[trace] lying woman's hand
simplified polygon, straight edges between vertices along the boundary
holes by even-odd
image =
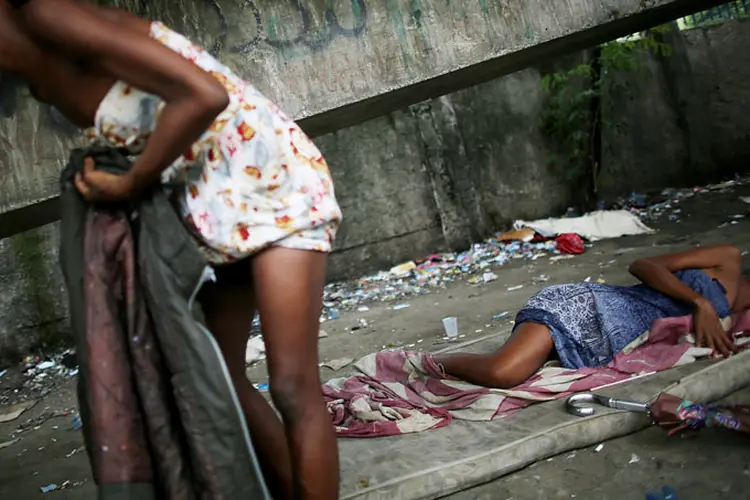
[[[730,334],[724,330],[718,315],[710,301],[704,299],[697,301],[694,313],[694,326],[696,337],[696,345],[701,348],[704,344],[714,352],[726,357],[737,351]]]
[[[87,201],[98,202],[105,202],[122,201],[132,197],[134,189],[132,177],[128,175],[117,175],[95,170],[95,165],[93,159],[89,157],[85,159],[83,171],[75,176],[75,185],[80,193]]]

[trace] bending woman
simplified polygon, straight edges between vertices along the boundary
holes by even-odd
[[[217,281],[201,297],[209,326],[221,348],[241,402],[273,498],[337,498],[339,481],[337,447],[331,422],[320,391],[317,342],[326,261],[341,218],[329,171],[319,151],[295,123],[250,85],[189,40],[160,23],[151,22],[121,10],[97,6],[74,0],[0,0],[0,71],[16,74],[28,80],[33,96],[56,107],[73,123],[88,130],[88,137],[96,143],[126,149],[137,157],[128,175],[118,176],[96,171],[90,159],[75,186],[90,201],[111,201],[135,198],[147,187],[160,182],[173,186],[179,214],[211,263],[217,265]],[[244,355],[255,308],[261,315],[267,352],[271,394],[284,423],[246,379]]]
[[[616,286],[592,283],[583,283],[549,286],[533,296],[517,314],[513,332],[504,346],[492,354],[455,354],[435,356],[448,375],[482,386],[508,389],[521,384],[533,375],[551,358],[557,357],[565,368],[597,367],[608,364],[616,354],[649,328],[656,319],[693,314],[698,345],[706,345],[721,355],[727,356],[736,351],[731,338],[722,328],[719,318],[750,309],[750,279],[741,275],[742,258],[739,249],[730,245],[718,245],[637,260],[629,268],[630,273],[643,283],[635,286]]]

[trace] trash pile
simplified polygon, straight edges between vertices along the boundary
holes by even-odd
[[[469,283],[476,284],[491,282],[499,278],[490,269],[495,266],[502,266],[514,260],[535,260],[543,257],[561,254],[556,240],[532,241],[507,240],[500,234],[474,246],[466,252],[435,254],[421,260],[411,261],[356,281],[330,284],[326,287],[324,297],[325,319],[334,319],[338,318],[338,308],[351,309],[364,302],[375,301],[396,301],[407,297],[429,293],[431,288],[438,288],[460,279],[467,279]]]
[[[4,406],[31,399],[37,399],[46,395],[60,384],[74,377],[78,372],[78,363],[74,350],[68,349],[57,354],[43,358],[39,356],[28,356],[23,360],[20,373],[12,373],[8,370],[0,371],[0,405]]]

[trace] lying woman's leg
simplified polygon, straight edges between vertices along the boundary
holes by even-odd
[[[295,498],[328,500],[338,498],[339,482],[338,449],[330,415],[327,410],[322,395],[318,364],[318,338],[323,289],[325,280],[327,254],[286,248],[272,248],[261,253],[253,259],[253,272],[256,296],[263,328],[270,379],[271,394],[284,422],[294,476]]]
[[[278,416],[263,397],[252,385],[246,376],[245,353],[252,321],[256,309],[252,285],[249,261],[217,268],[217,284],[207,284],[200,296],[208,327],[216,339],[221,349],[247,421],[252,440],[267,484],[272,495],[276,499],[281,500],[294,498],[291,465],[283,426]]]
[[[490,354],[451,354],[439,355],[434,358],[442,366],[446,374],[470,383],[486,387],[508,389],[516,386],[527,380],[546,363],[554,349],[554,344],[548,328],[542,324],[526,322],[522,324],[513,332],[508,340],[497,352]]]

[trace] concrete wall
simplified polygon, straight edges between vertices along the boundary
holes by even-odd
[[[688,185],[703,182],[721,173],[747,170],[750,162],[750,63],[747,49],[750,45],[750,24],[741,20],[706,28],[667,34],[664,41],[673,48],[675,54],[665,59],[649,59],[650,78],[639,75],[617,75],[621,79],[625,77],[634,97],[618,105],[622,113],[619,118],[627,125],[627,133],[618,133],[607,129],[603,130],[606,155],[601,180],[602,195],[609,197],[632,191],[642,191],[670,184]]]
[[[572,65],[583,56],[575,55],[552,64],[532,68],[437,99],[428,101],[352,127],[319,137],[316,141],[330,162],[345,217],[331,265],[331,278],[350,277],[437,251],[462,248],[518,218],[533,218],[559,214],[572,202],[571,189],[547,165],[549,150],[539,128],[544,99],[541,87],[542,73]],[[688,183],[694,180],[718,175],[718,171],[744,168],[749,158],[750,107],[744,75],[750,72],[750,57],[745,49],[750,41],[750,25],[730,23],[687,33],[673,41],[675,56],[663,61],[651,60],[653,78],[633,81],[633,99],[618,105],[630,130],[623,136],[604,130],[604,139],[613,149],[605,158],[601,189],[608,196],[655,187]],[[55,225],[0,242],[0,357],[49,339],[65,328],[64,294],[57,268]],[[52,161],[65,156],[65,147],[37,139],[37,155]],[[40,112],[24,108],[26,119],[41,121]],[[39,176],[37,181],[57,185],[55,176]],[[16,132],[25,139],[33,135],[31,130]],[[5,146],[2,155],[14,154]]]

